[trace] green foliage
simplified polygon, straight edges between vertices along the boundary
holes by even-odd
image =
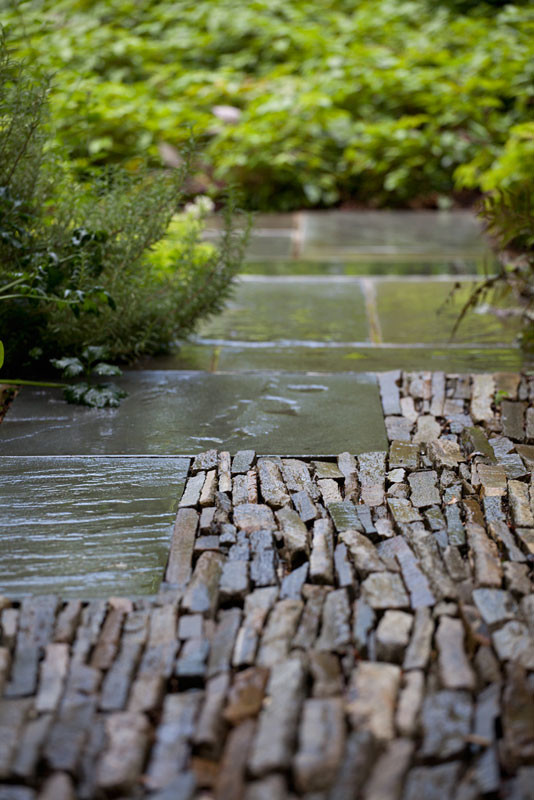
[[[160,151],[171,164],[192,130],[202,143],[202,160],[195,184],[214,194],[232,180],[242,187],[249,207],[271,209],[335,204],[349,199],[379,206],[444,204],[455,189],[487,190],[499,167],[511,178],[521,166],[510,152],[524,125],[531,123],[534,91],[534,7],[528,2],[450,0],[439,4],[425,0],[328,0],[318,3],[313,0],[161,0],[146,3],[124,0],[6,0],[2,17],[17,52],[55,75],[51,107],[57,135],[79,168],[136,159],[147,151],[155,161]]]
[[[51,359],[51,363],[62,372],[63,377],[69,378],[84,374],[87,380],[63,387],[64,396],[68,403],[100,408],[109,407],[116,407],[120,404],[120,400],[127,396],[126,391],[112,383],[105,384],[92,382],[92,376],[120,376],[122,372],[119,367],[99,360],[108,357],[106,349],[101,347],[88,346],[82,352],[80,358],[74,357],[65,357],[61,359]]]
[[[514,181],[512,190],[495,190],[484,197],[480,209],[480,215],[485,223],[487,231],[492,238],[499,251],[499,265],[497,272],[476,285],[461,313],[456,325],[457,327],[469,309],[474,308],[496,292],[502,295],[509,295],[514,297],[516,312],[521,317],[524,324],[521,340],[524,349],[534,352],[534,180],[531,174],[522,181],[518,180]]]
[[[87,166],[82,179],[77,179],[51,138],[48,120],[48,83],[32,75],[23,65],[9,58],[3,39],[0,43],[0,324],[5,346],[8,376],[57,355],[78,355],[87,347],[106,346],[112,359],[127,360],[168,349],[175,340],[191,331],[199,317],[219,311],[242,259],[245,237],[233,231],[234,200],[229,200],[219,246],[201,244],[204,221],[212,201],[200,199],[177,215],[184,198],[183,189],[190,177],[191,147],[182,148],[179,167],[165,170],[146,166],[139,160],[128,169],[112,165],[101,170]],[[158,261],[158,246],[170,228],[171,236],[165,250],[165,263]]]

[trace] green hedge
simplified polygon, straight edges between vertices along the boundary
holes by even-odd
[[[534,11],[532,4],[512,5],[463,2],[431,3],[427,0],[322,0],[165,0],[141,3],[136,0],[8,0],[0,16],[15,51],[55,74],[52,113],[58,136],[79,166],[115,162],[162,150],[168,160],[193,131],[202,145],[202,166],[194,187],[214,194],[229,180],[242,185],[250,208],[288,209],[300,206],[326,206],[349,201],[377,206],[448,205],[452,192],[493,188],[497,180],[513,181],[517,164],[509,156],[510,142],[533,117],[534,77]],[[216,115],[218,107],[229,107],[233,121],[225,121]]]

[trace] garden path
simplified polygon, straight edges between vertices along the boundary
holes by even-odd
[[[125,375],[131,397],[115,412],[64,407],[54,390],[23,390],[0,428],[3,568],[0,572],[0,782],[0,800],[61,800],[120,797],[184,800],[353,800],[473,799],[490,796],[529,800],[534,782],[534,652],[532,567],[534,552],[534,379],[522,369],[511,321],[481,313],[449,344],[451,312],[434,316],[457,278],[463,283],[484,262],[486,249],[472,218],[463,214],[325,214],[261,219],[251,246],[249,267],[224,315],[205,325],[179,355]]]

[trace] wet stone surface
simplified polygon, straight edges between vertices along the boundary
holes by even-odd
[[[28,458],[3,458],[0,463],[0,592],[13,596],[55,592],[63,596],[104,597],[114,594],[152,594],[157,591],[167,556],[173,521],[189,468],[189,459],[175,458]],[[28,480],[33,490],[28,493]]]
[[[105,411],[66,405],[59,390],[23,390],[0,428],[0,444],[3,455],[65,455],[80,454],[191,455],[215,448],[225,451],[254,450],[264,454],[300,453],[333,455],[348,449],[354,454],[385,448],[387,439],[380,407],[379,392],[375,377],[366,373],[311,376],[303,374],[211,374],[196,372],[128,372],[119,380],[129,394],[118,409]]]
[[[337,457],[281,458],[207,449],[189,465],[188,486],[176,514],[164,581],[157,595],[87,601],[64,598],[60,593],[39,598],[0,598],[0,798],[140,798],[200,800],[349,800],[478,799],[482,797],[528,798],[534,766],[534,683],[532,468],[529,435],[518,441],[495,398],[505,385],[512,403],[525,403],[524,420],[534,403],[534,380],[529,376],[481,376],[395,372],[382,387],[385,413],[411,421],[410,440]],[[435,438],[420,437],[432,415]]]

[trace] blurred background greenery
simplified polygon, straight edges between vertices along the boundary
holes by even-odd
[[[222,242],[216,247],[202,244],[202,233],[211,198],[219,204],[230,186],[238,186],[245,210],[284,211],[302,208],[446,208],[471,205],[483,195],[482,210],[491,233],[505,254],[489,288],[504,285],[516,294],[532,335],[534,292],[534,9],[532,2],[399,0],[145,0],[0,0],[0,22],[8,45],[2,65],[2,101],[0,193],[0,317],[9,371],[14,364],[31,369],[53,357],[78,355],[85,346],[105,346],[111,358],[125,360],[165,351],[194,328],[198,319],[219,311],[243,262],[245,238],[235,233],[233,201]],[[179,218],[174,215],[198,195],[208,196]],[[7,297],[15,281],[18,295]]]
[[[193,133],[202,149],[193,189],[216,196],[228,181],[239,183],[249,209],[277,210],[338,205],[448,207],[452,202],[469,203],[478,191],[512,187],[532,173],[534,162],[534,9],[531,3],[407,0],[196,0],[164,0],[141,2],[137,0],[4,0],[1,18],[14,53],[53,76],[50,113],[57,137],[78,168],[126,161],[133,168],[140,156],[162,157],[171,165],[180,161],[179,149]]]

